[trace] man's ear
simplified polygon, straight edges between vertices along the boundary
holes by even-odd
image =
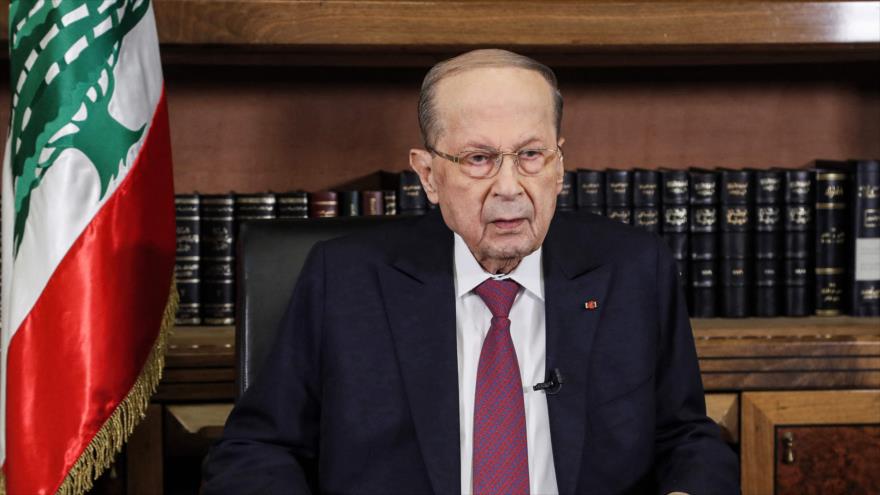
[[[432,156],[428,151],[420,149],[411,149],[409,155],[409,160],[411,168],[418,174],[423,188],[429,201],[437,205],[439,201],[439,196],[437,192],[436,181],[434,173]]]
[[[556,183],[557,195],[562,191],[564,179],[564,156],[560,154],[557,161],[556,166],[556,174],[557,172]],[[557,143],[558,149],[562,147],[565,141],[565,137],[560,137]]]

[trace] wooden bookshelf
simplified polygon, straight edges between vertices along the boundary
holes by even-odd
[[[716,63],[720,60],[742,61],[880,59],[880,28],[875,21],[880,13],[880,2],[827,1],[823,2],[731,1],[592,1],[562,0],[540,1],[469,0],[447,1],[415,0],[311,0],[153,0],[161,43],[176,48],[166,52],[166,58],[248,64],[294,63],[312,65],[408,65],[425,66],[450,53],[481,46],[502,46],[530,53],[542,53],[555,65],[639,65],[653,60],[661,62]],[[0,20],[7,26],[8,9],[1,9]],[[3,29],[0,39],[5,41],[8,35]]]

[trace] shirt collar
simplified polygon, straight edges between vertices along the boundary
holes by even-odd
[[[468,293],[480,284],[492,276],[481,267],[459,234],[454,233],[454,264],[456,296],[460,297]],[[509,278],[513,280],[537,297],[542,301],[544,300],[544,289],[542,279],[542,246],[535,251],[523,258],[517,267],[509,274]]]

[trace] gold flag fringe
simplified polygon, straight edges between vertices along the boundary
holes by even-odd
[[[173,328],[179,299],[175,281],[173,279],[163,315],[160,330],[154,345],[134,385],[88,444],[62,482],[56,493],[60,495],[82,495],[93,487],[93,482],[110,466],[137,424],[145,417],[145,412],[162,376],[167,341]],[[5,480],[0,472],[0,495],[6,495]]]

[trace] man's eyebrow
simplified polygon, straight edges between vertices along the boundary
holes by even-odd
[[[497,148],[493,145],[486,144],[486,141],[480,141],[473,140],[465,142],[463,149],[493,150]],[[537,142],[543,142],[538,136],[532,136],[523,140],[522,140],[514,147],[512,151],[519,150],[532,143]]]

